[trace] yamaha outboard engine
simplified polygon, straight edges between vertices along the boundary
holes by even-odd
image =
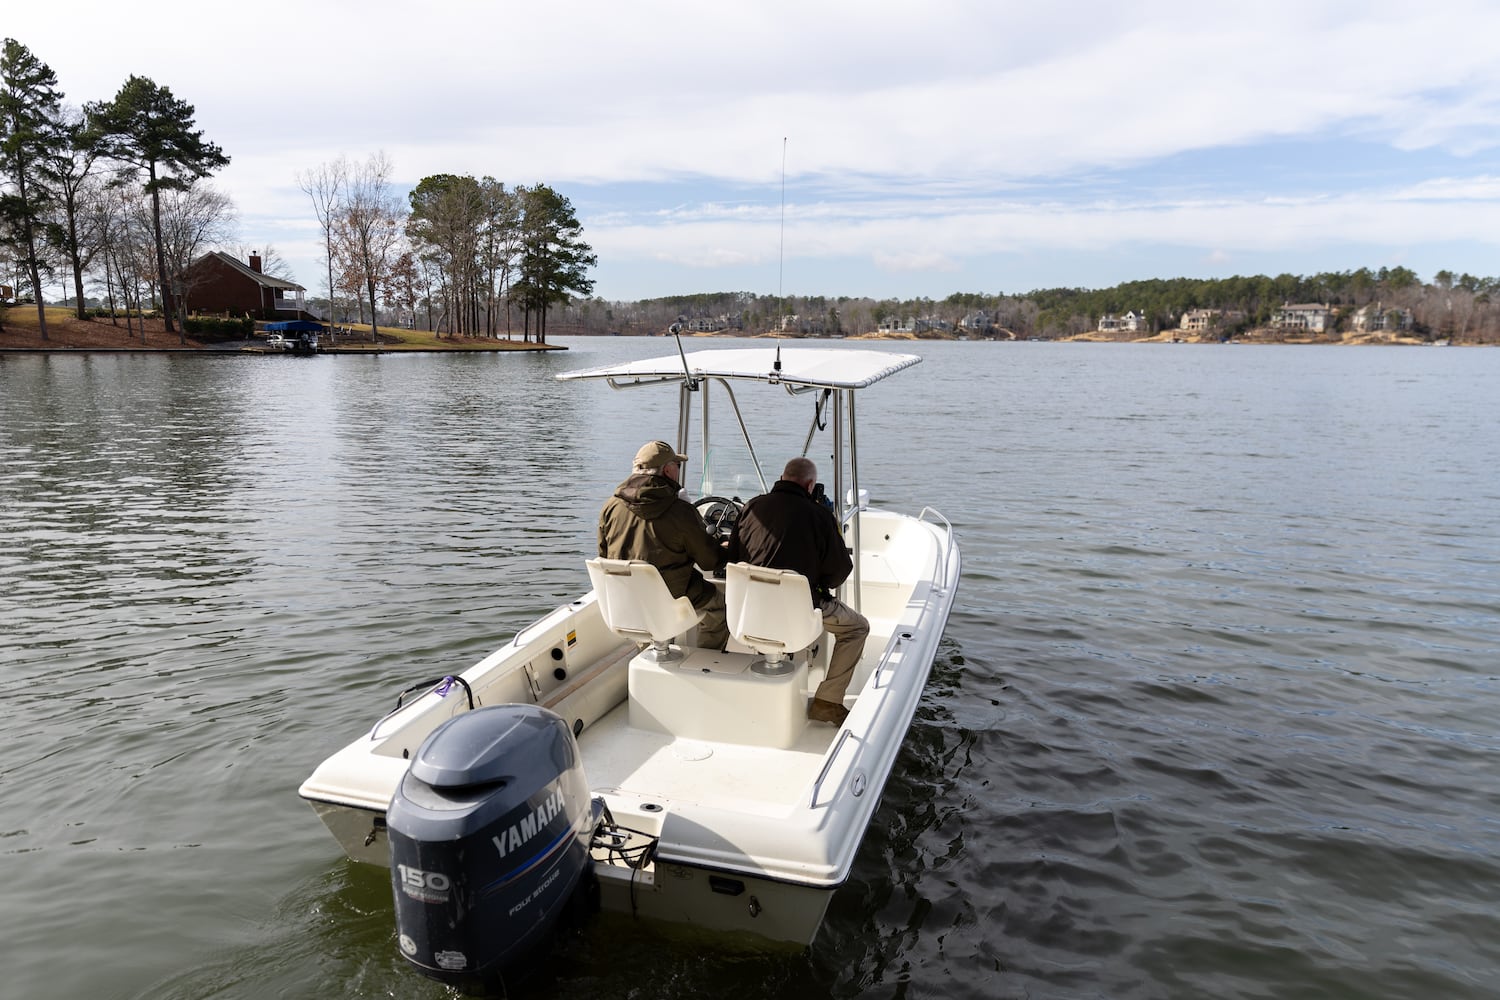
[[[574,736],[560,716],[539,706],[505,705],[475,709],[444,722],[420,746],[390,803],[387,820],[399,945],[404,956],[424,974],[468,991],[493,989],[502,972],[541,947],[574,894],[595,887],[588,847],[602,804],[592,805]]]

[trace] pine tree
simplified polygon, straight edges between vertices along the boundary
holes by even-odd
[[[112,101],[88,105],[87,113],[104,155],[128,165],[131,172],[145,172],[144,191],[150,196],[158,272],[166,331],[172,332],[174,299],[163,246],[160,193],[164,190],[185,190],[195,181],[230,163],[217,145],[202,140],[202,131],[194,129],[194,108],[148,78],[131,76]]]
[[[0,56],[0,172],[8,182],[9,189],[0,195],[0,222],[5,228],[6,241],[18,251],[32,283],[42,340],[47,338],[41,279],[44,263],[39,254],[45,214],[54,198],[48,183],[50,162],[66,147],[67,137],[62,124],[61,98],[55,73],[15,39],[6,38]]]
[[[537,314],[537,343],[545,343],[547,313],[553,303],[566,301],[570,292],[585,296],[593,290],[594,282],[587,275],[587,269],[597,265],[597,257],[581,238],[582,229],[569,199],[543,184],[522,189],[521,254],[519,277],[515,287],[525,310],[528,332],[532,313]]]

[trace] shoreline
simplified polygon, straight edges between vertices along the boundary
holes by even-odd
[[[268,348],[261,339],[207,341],[164,331],[162,320],[147,320],[147,329],[130,331],[113,324],[79,320],[71,316],[48,316],[49,338],[42,340],[33,316],[30,323],[12,309],[5,327],[0,329],[0,354],[171,354],[264,356],[296,353]],[[711,340],[724,337],[822,342],[843,340],[905,342],[928,341],[1022,343],[1305,345],[1342,346],[1494,346],[1478,342],[1445,342],[1351,331],[1335,335],[1289,336],[1270,328],[1259,328],[1227,340],[1166,330],[1144,337],[1118,337],[1091,331],[1059,337],[1028,339],[1006,336],[921,335],[905,331],[872,331],[835,337],[789,334],[780,331],[684,333],[694,339]],[[532,352],[567,350],[566,345],[486,338],[441,338],[428,331],[393,330],[380,333],[381,343],[335,343],[320,347],[316,354],[343,355],[381,355],[407,353]],[[587,333],[569,329],[553,335],[565,337],[671,337],[666,333]]]

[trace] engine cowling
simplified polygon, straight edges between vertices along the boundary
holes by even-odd
[[[576,741],[562,717],[537,706],[505,705],[475,709],[444,722],[421,744],[389,805],[387,821],[399,946],[404,957],[426,975],[465,990],[488,988],[501,974],[543,946],[565,908],[594,878],[588,848],[600,807],[592,804]]]

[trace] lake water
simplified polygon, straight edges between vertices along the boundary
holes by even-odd
[[[569,997],[1481,998],[1500,986],[1500,350],[1427,348],[926,343],[878,346],[923,354],[924,363],[861,396],[862,482],[878,504],[938,507],[958,530],[965,574],[931,682],[855,866],[809,954],[736,954],[608,916],[568,943],[523,995]],[[0,966],[7,998],[441,998],[396,955],[388,874],[349,862],[294,790],[321,758],[365,729],[406,684],[466,666],[525,624],[584,589],[596,510],[641,441],[674,433],[675,397],[552,381],[559,370],[670,352],[670,340],[578,339],[551,355],[272,358],[103,355],[0,356]]]

